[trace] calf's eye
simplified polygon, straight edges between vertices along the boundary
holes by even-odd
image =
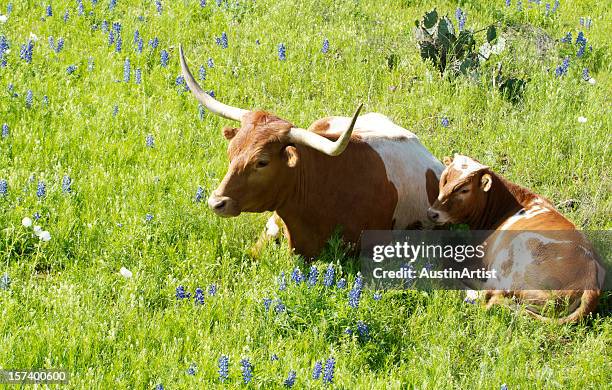
[[[256,164],[256,168],[262,168],[266,167],[269,163],[269,161],[262,160],[258,160]]]
[[[465,188],[461,190],[460,193],[465,194],[469,192],[470,190],[467,188]]]

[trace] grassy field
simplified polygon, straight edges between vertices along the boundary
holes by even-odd
[[[202,8],[199,0],[161,0],[161,15],[154,1],[102,0],[83,0],[83,16],[76,0],[16,1],[0,31],[9,44],[5,67],[0,67],[0,124],[8,125],[0,140],[0,179],[6,180],[6,194],[0,196],[0,272],[11,279],[0,288],[0,368],[66,368],[71,374],[69,388],[203,388],[244,386],[241,358],[252,364],[251,388],[280,388],[293,370],[296,387],[470,389],[580,388],[609,388],[612,381],[612,324],[608,294],[595,319],[573,326],[543,324],[500,308],[489,311],[464,303],[462,292],[385,291],[380,298],[366,288],[356,310],[346,303],[358,269],[336,241],[315,265],[320,270],[317,285],[295,284],[290,277],[295,266],[308,275],[310,267],[290,253],[285,242],[267,247],[258,261],[247,256],[269,214],[243,215],[233,219],[218,219],[206,206],[205,198],[226,172],[226,142],[219,130],[229,122],[199,111],[197,101],[176,82],[179,75],[178,44],[182,42],[194,74],[203,64],[207,79],[200,83],[222,101],[239,107],[266,109],[303,127],[326,115],[350,115],[361,101],[365,112],[380,112],[415,133],[438,158],[458,152],[471,156],[557,203],[573,199],[573,207],[562,210],[582,229],[611,229],[610,116],[610,10],[605,1],[564,1],[546,16],[545,5],[524,1],[519,11],[516,1],[460,1],[469,29],[477,30],[496,22],[507,48],[480,68],[481,77],[442,77],[432,64],[422,62],[413,32],[414,21],[435,6],[453,19],[458,3],[447,1],[230,1],[219,6],[211,0]],[[513,104],[488,85],[496,62],[504,63],[504,74],[529,79],[521,102]],[[314,366],[333,357],[335,364],[332,383],[313,378]],[[574,40],[582,30],[588,42],[584,56],[576,56],[577,45],[558,42],[570,31]],[[346,277],[348,288],[322,286],[323,275],[331,262],[337,279]],[[50,233],[50,241],[39,240],[21,222],[26,216]],[[27,43],[35,33],[31,63],[20,58],[21,46]],[[122,25],[111,46],[103,21]],[[229,357],[228,379],[222,382],[218,373],[221,355]],[[557,77],[554,71],[569,56],[567,74]],[[192,297],[176,299],[176,288],[181,284]],[[194,300],[195,288],[203,288],[203,305]],[[134,273],[130,279],[119,275],[122,266]],[[214,41],[226,32],[228,48]],[[143,42],[142,53],[133,35],[137,29]],[[7,0],[0,0],[0,14],[7,15]],[[280,272],[284,272],[287,288],[279,289]],[[286,47],[286,60],[279,59],[278,46]],[[593,19],[589,27],[580,25],[580,17]],[[204,201],[196,201],[198,186],[203,189]],[[322,53],[323,39],[329,39],[329,52]],[[582,79],[586,67],[595,83]],[[167,66],[161,66],[164,49],[169,55]],[[263,299],[272,299],[267,311]]]

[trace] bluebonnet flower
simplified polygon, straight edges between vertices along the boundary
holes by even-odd
[[[318,278],[318,276],[319,272],[315,265],[311,266],[308,277],[308,283],[309,287],[316,285]]]
[[[323,379],[323,383],[331,383],[333,382],[335,363],[335,359],[331,356],[326,362],[324,369]]]
[[[554,5],[552,11],[552,13],[556,12],[556,11],[558,8],[560,4],[559,0],[555,0]]]
[[[67,67],[66,71],[68,75],[69,75],[75,72],[76,71],[76,67],[75,65],[71,65]]]
[[[449,119],[447,117],[443,117],[441,120],[441,126],[446,128],[449,127]]]
[[[580,57],[579,58],[583,56],[585,51],[586,46],[585,45],[581,45],[578,50],[576,55],[578,56],[576,57]]]
[[[204,293],[202,289],[198,287],[199,288],[196,288],[194,296],[194,302],[197,304],[204,304]]]
[[[511,0],[506,0],[506,2],[505,2],[507,7],[509,7],[511,4]]]
[[[281,313],[285,311],[286,309],[285,305],[284,305],[280,299],[278,299],[275,308],[274,308],[276,313]]]
[[[137,45],[136,49],[138,53],[142,53],[143,49],[144,42],[142,38],[139,38],[138,42],[136,43]]]
[[[219,379],[222,383],[223,382],[229,378],[228,372],[229,364],[229,357],[225,355],[223,355],[219,358],[218,363],[219,369],[218,371],[219,375]]]
[[[569,57],[565,57],[565,58],[560,66],[558,66],[555,70],[556,76],[558,77],[562,76],[566,74],[569,66]]]
[[[500,390],[508,390],[508,386],[506,384],[502,384],[500,388]]]
[[[202,120],[204,119],[204,115],[205,111],[204,107],[201,103],[199,104],[198,105],[198,111],[199,119]]]
[[[40,198],[44,197],[46,194],[46,186],[44,182],[43,181],[39,181],[37,186],[37,190],[36,195]]]
[[[148,222],[152,221],[154,217],[151,213],[147,213],[145,216],[145,220]]]
[[[156,9],[159,15],[163,14],[162,13],[162,4],[160,0],[157,0],[155,1]]]
[[[152,134],[148,134],[145,139],[146,145],[147,147],[152,148],[154,147],[154,139]]]
[[[8,184],[6,180],[7,179],[0,179],[0,196],[4,196],[7,194],[8,190]]]
[[[176,294],[175,294],[177,299],[187,299],[190,297],[190,293],[186,293],[183,285],[179,285],[176,289]]]
[[[349,327],[347,327],[344,332],[346,334],[350,336],[350,334],[351,336],[353,332],[351,328]]]
[[[35,212],[33,215],[33,217],[37,222],[41,217],[41,216],[39,212]]]
[[[573,39],[572,34],[571,32],[568,32],[565,37],[560,40],[563,43],[571,43]]]
[[[33,94],[32,90],[28,90],[26,94],[26,98],[25,103],[26,101],[26,106],[27,108],[31,108],[33,103]]]
[[[339,279],[336,285],[338,288],[342,289],[346,288],[347,284],[346,279],[344,278],[340,278],[342,279]]]
[[[2,138],[7,138],[9,135],[9,127],[7,123],[5,123],[2,125],[2,129],[1,134]]]
[[[157,384],[155,388],[155,390],[164,390],[164,388],[163,384],[159,383],[161,384]]]
[[[195,363],[191,363],[186,372],[188,375],[192,375],[192,376],[196,374],[196,369],[197,367]]]
[[[94,60],[93,57],[89,57],[88,60],[88,71],[93,71],[94,64]]]
[[[362,279],[361,275],[357,275],[353,288],[351,290],[348,295],[348,302],[349,306],[353,308],[357,308],[359,305],[362,289]]]
[[[113,22],[112,25],[113,30],[119,35],[121,33],[122,27],[121,23],[119,22]]]
[[[579,24],[582,26],[584,26],[584,17],[580,17],[579,20]]]
[[[380,301],[382,298],[382,294],[378,292],[375,292],[373,295],[373,299],[376,301]]]
[[[228,38],[226,32],[223,32],[221,36],[221,45],[224,49],[228,48]]]
[[[592,25],[592,20],[589,16],[589,18],[586,18],[585,23],[585,27],[588,29],[590,29]]]
[[[211,296],[215,296],[217,292],[217,288],[216,284],[211,284],[208,288],[208,294]]]
[[[109,6],[109,10],[113,10],[116,6],[116,0],[110,0]]]
[[[52,6],[49,4],[46,8],[46,16],[49,17],[53,16]]]
[[[265,311],[269,311],[272,300],[269,298],[264,298],[263,301]]]
[[[458,25],[459,31],[463,31],[467,17],[465,13],[460,9],[462,8],[457,8],[455,14],[455,16],[458,22]]]
[[[64,38],[62,37],[60,37],[57,42],[57,47],[56,45],[55,51],[56,53],[60,53],[62,50],[64,46]]]
[[[13,9],[13,3],[9,3],[7,6],[7,15],[10,15]]]
[[[72,180],[68,175],[64,175],[62,179],[62,191],[65,193],[71,193],[72,191],[71,187],[72,181]]]
[[[154,39],[150,39],[148,43],[151,48],[156,49],[158,47],[159,43],[159,39],[156,37],[152,38]]]
[[[210,95],[210,96],[214,98],[215,96],[215,94],[213,90],[210,90],[205,92]]]
[[[92,5],[96,5],[98,2],[98,0],[91,0]]]
[[[195,197],[195,201],[197,202],[201,202],[204,196],[204,189],[200,186],[199,185],[196,191]]]
[[[135,71],[135,81],[137,85],[141,84],[142,73],[140,68],[137,68]]]
[[[334,268],[332,264],[329,264],[329,265],[325,273],[323,283],[325,287],[330,287],[334,285],[335,272]]]
[[[26,61],[26,63],[31,63],[32,59],[34,44],[32,40],[27,40],[29,41],[25,44],[21,46],[20,54],[20,58]]]
[[[295,283],[296,284],[300,284],[304,279],[298,267],[297,267],[293,270],[291,278]]]
[[[550,12],[551,8],[551,7],[550,3],[546,3],[545,6],[545,15],[548,16]]]
[[[476,303],[476,299],[474,298],[472,298],[467,296],[464,298],[464,302],[470,304],[474,304]]]
[[[272,361],[278,361],[279,359],[280,358],[276,355],[278,354],[273,354],[270,359]]]
[[[107,20],[103,20],[101,24],[101,31],[105,33],[108,33],[109,31],[109,25]]]
[[[283,272],[282,271],[279,277],[279,291],[283,291],[286,290],[286,282],[285,273]]]
[[[199,69],[199,79],[202,81],[206,80],[206,70],[204,66],[202,64]]]
[[[140,39],[140,34],[138,29],[136,29],[134,33],[134,37],[133,40],[134,44],[137,44]]]
[[[161,61],[161,66],[163,67],[167,67],[169,59],[169,55],[167,51],[166,50],[162,50],[160,55]]]
[[[260,43],[259,39],[256,39],[255,43],[257,44],[255,45],[260,45]]]
[[[586,45],[587,41],[586,37],[585,36],[583,31],[580,31],[577,36],[576,40],[576,44],[582,45]]]
[[[175,85],[179,86],[179,92],[188,91],[188,87],[183,76],[182,75],[178,75],[175,81]]]
[[[108,39],[108,46],[111,46],[114,42],[114,31],[110,30],[109,32]]]
[[[10,286],[11,282],[11,280],[8,274],[6,273],[4,273],[0,279],[0,289],[4,290],[8,290]]]
[[[124,81],[125,83],[129,83],[131,78],[131,66],[129,58],[126,58],[124,62]]]
[[[284,385],[289,388],[293,387],[295,383],[296,377],[297,376],[295,371],[291,370],[293,371],[290,371],[287,378],[284,382]]]
[[[328,53],[329,49],[329,41],[326,37],[326,39],[324,39],[321,51],[324,54]]]
[[[55,50],[55,44],[53,36],[49,36],[48,40],[49,44],[51,50]]]
[[[252,366],[248,358],[245,358],[240,361],[244,383],[247,384],[252,380]]]
[[[215,37],[215,44],[219,46],[221,45],[221,38],[219,37]]]
[[[200,0],[200,5],[203,9],[206,5],[206,0]]]
[[[312,379],[317,380],[321,377],[322,369],[322,362],[320,361],[316,361],[313,370]]]
[[[214,67],[214,63],[212,58],[209,58],[207,64],[209,68],[213,68]]]
[[[286,48],[284,44],[282,43],[278,45],[278,56],[279,60],[284,61],[286,60]]]
[[[369,337],[369,329],[367,325],[362,321],[358,321],[357,324],[357,331],[362,339],[367,340]]]
[[[115,44],[115,51],[118,53],[120,53],[122,49],[122,39],[121,35],[118,34]]]
[[[523,1],[519,0],[517,2],[517,9],[518,11],[522,11],[522,2]]]
[[[84,6],[82,0],[77,0],[77,8],[78,14],[79,16],[83,16],[84,12]]]
[[[44,105],[48,105],[49,102],[48,97],[47,95],[44,95],[42,101]]]
[[[584,68],[582,73],[582,77],[584,81],[588,81],[590,78],[589,72],[588,68]]]

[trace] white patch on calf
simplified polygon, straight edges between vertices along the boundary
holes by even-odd
[[[268,220],[266,224],[266,235],[274,238],[278,236],[280,231],[280,227],[278,225],[276,220],[277,216],[273,214]]]

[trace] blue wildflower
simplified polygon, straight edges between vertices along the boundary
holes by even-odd
[[[7,15],[10,15],[13,9],[13,3],[8,3],[7,8]]]
[[[62,179],[62,191],[65,193],[70,193],[72,192],[71,183],[72,185],[72,180],[68,175],[64,175]]]
[[[213,90],[209,90],[211,91],[206,91],[206,93],[210,95],[210,96],[214,98],[215,96],[215,94]]]
[[[458,25],[459,31],[463,31],[464,29],[465,23],[467,19],[467,17],[466,15],[461,8],[457,8],[455,14],[455,16],[458,22]]]
[[[41,217],[41,216],[39,212],[35,212],[33,215],[33,217],[37,222]]]
[[[500,388],[500,390],[508,390],[508,386],[506,384],[502,384]]]
[[[375,292],[373,295],[373,299],[376,301],[380,301],[382,298],[382,294],[378,292]]]
[[[134,33],[133,42],[135,44],[137,44],[140,39],[140,34],[138,29],[136,29]]]
[[[294,386],[295,382],[297,376],[295,371],[291,370],[293,371],[290,371],[287,378],[284,382],[284,386],[290,388]]]
[[[286,290],[286,282],[285,273],[283,272],[282,271],[279,277],[279,291],[283,291]]]
[[[279,60],[284,61],[286,60],[286,48],[284,44],[282,43],[281,42],[278,46],[278,56]]]
[[[53,50],[55,50],[55,44],[53,36],[49,36],[48,40],[50,49]]]
[[[63,21],[66,23],[68,21],[69,17],[69,11],[70,10],[66,9],[64,14],[63,17]]]
[[[42,101],[44,105],[48,105],[49,102],[48,97],[47,95],[44,95]]]
[[[209,58],[207,64],[209,68],[213,68],[214,67],[214,63],[212,58]]]
[[[101,24],[101,31],[105,33],[108,33],[109,31],[109,25],[107,20],[103,20]]]
[[[255,43],[257,44],[255,45],[260,45],[260,43],[259,39],[256,39]]]
[[[216,0],[216,2],[217,6],[221,6],[222,2],[222,0]]]
[[[39,181],[37,186],[37,190],[36,195],[40,198],[41,198],[45,197],[46,193],[46,186],[44,182],[43,181]]]
[[[206,5],[206,0],[200,0],[200,5],[203,9]]]
[[[346,334],[350,336],[350,334],[351,336],[353,332],[351,328],[349,327],[347,327],[344,332]]]
[[[160,55],[161,61],[161,66],[163,67],[167,67],[169,59],[169,55],[167,51],[166,50],[162,50]]]
[[[83,16],[84,12],[84,8],[83,1],[81,0],[77,0],[77,8],[78,14],[79,16]]]
[[[318,278],[318,276],[319,272],[315,265],[311,266],[308,277],[308,281],[307,283],[309,287],[316,285]]]
[[[326,287],[330,287],[334,285],[335,272],[334,268],[332,264],[329,264],[324,276],[323,285]]]
[[[10,286],[11,282],[11,280],[8,274],[6,273],[4,273],[0,279],[0,289],[4,290],[8,290]]]
[[[191,363],[186,372],[188,375],[192,375],[192,376],[196,374],[196,371],[197,367],[195,363]]]
[[[160,0],[157,0],[155,1],[156,9],[159,15],[163,14],[162,13],[162,4]]]
[[[139,38],[136,49],[138,53],[142,53],[143,49],[144,42],[142,38]]]
[[[550,12],[551,8],[551,7],[550,3],[546,3],[545,6],[545,15],[547,15],[548,16]]]
[[[159,39],[156,37],[152,38],[154,39],[150,39],[148,43],[151,48],[156,49],[158,47],[159,43]]]
[[[270,360],[274,362],[274,361],[278,361],[279,360],[279,356],[278,358],[277,354],[273,354],[270,359]]]
[[[204,66],[202,64],[199,69],[199,79],[202,81],[206,80],[206,70]]]
[[[197,304],[204,304],[204,293],[202,289],[198,287],[199,288],[196,288],[194,296],[194,302]]]
[[[321,377],[322,369],[322,362],[320,361],[316,361],[313,370],[312,379],[317,380]]]
[[[113,29],[118,35],[121,34],[122,26],[120,22],[113,22],[112,27]]]
[[[124,62],[124,81],[125,83],[129,83],[131,78],[131,66],[129,58],[126,58]]]
[[[441,126],[446,128],[449,127],[449,119],[447,117],[443,117],[441,120]]]
[[[585,36],[583,31],[580,31],[577,36],[576,40],[576,44],[585,45],[587,44],[587,40]]]
[[[340,278],[342,279],[339,279],[336,285],[338,288],[342,289],[346,288],[347,284],[347,282],[345,278]]]
[[[269,298],[264,298],[263,301],[265,311],[269,311],[272,300]]]
[[[245,358],[240,361],[244,383],[247,384],[252,380],[252,366],[248,358]]]
[[[328,53],[329,49],[329,41],[326,37],[326,39],[324,39],[321,51],[324,54]]]
[[[200,186],[199,185],[196,191],[195,197],[195,201],[197,202],[201,202],[204,196],[204,189]]]
[[[209,296],[215,296],[217,292],[217,288],[216,284],[211,284],[208,288],[208,292]]]
[[[357,324],[357,331],[362,339],[367,340],[369,337],[369,329],[367,325],[362,321],[358,321]]]
[[[7,179],[0,179],[0,196],[6,196],[8,192],[8,184],[6,180]]]
[[[183,76],[182,75],[178,75],[175,81],[175,85],[179,86],[179,92],[186,91],[188,91],[188,87]]]
[[[108,39],[108,46],[111,46],[114,42],[114,31],[110,30],[109,32]]]
[[[555,0],[554,5],[552,10],[553,14],[558,8],[560,4],[559,0]]]
[[[120,53],[122,49],[122,39],[121,35],[118,34],[115,44],[115,51],[118,53]]]
[[[221,45],[221,38],[219,37],[215,37],[215,44],[219,46]]]
[[[517,9],[519,12],[522,11],[522,1],[520,0],[518,1],[517,2]]]
[[[580,57],[579,58],[583,56],[585,51],[586,46],[585,45],[581,45],[578,50],[576,55],[578,56],[576,57]]]
[[[560,66],[558,66],[555,70],[556,76],[559,77],[564,75],[567,73],[569,65],[569,57],[565,57],[565,58]]]
[[[226,33],[224,31],[221,36],[221,45],[224,49],[228,48],[228,38]]]
[[[563,43],[571,43],[573,39],[572,34],[571,32],[568,32],[565,37],[560,40]]]
[[[145,216],[145,220],[148,222],[152,221],[154,217],[151,213],[147,213]]]
[[[229,357],[225,355],[223,355],[219,358],[218,363],[219,369],[218,371],[219,375],[219,379],[222,383],[223,382],[229,378]]]
[[[505,2],[507,7],[509,7],[511,4],[511,0],[506,0],[506,2]]]
[[[588,68],[584,68],[582,73],[582,77],[584,81],[589,81],[590,79],[589,71]]]
[[[57,47],[56,45],[55,51],[56,53],[60,53],[62,50],[64,46],[64,38],[62,37],[60,37],[57,42]]]
[[[29,41],[25,44],[21,46],[20,54],[20,58],[26,61],[26,63],[31,63],[32,61],[33,52],[34,44],[32,40],[27,40]]]
[[[49,17],[53,16],[52,6],[49,4],[46,8],[46,16]]]
[[[164,390],[164,388],[163,384],[159,383],[161,384],[157,384],[155,388],[155,390]]]
[[[148,134],[146,137],[145,141],[146,143],[146,147],[153,148],[154,146],[154,138],[152,134]]]
[[[176,289],[176,294],[175,294],[177,299],[187,299],[190,297],[190,293],[186,293],[183,285],[179,285]]]
[[[284,305],[280,299],[279,300],[278,298],[277,303],[274,309],[277,314],[280,313],[284,312],[286,309],[285,305]]]
[[[8,138],[9,134],[9,127],[7,123],[5,123],[2,125],[2,129],[1,134],[2,138]]]
[[[585,23],[585,27],[588,29],[590,29],[592,25],[592,20],[589,16],[589,18],[586,18]]]
[[[26,94],[26,98],[25,103],[27,108],[31,108],[33,104],[33,94],[32,90],[28,90]]]
[[[109,10],[113,10],[116,6],[116,0],[110,0],[109,6]]]
[[[361,289],[356,286],[355,286],[349,291],[348,298],[348,302],[349,306],[353,308],[357,308],[359,305],[361,294]]]
[[[331,383],[333,382],[335,363],[335,359],[331,356],[326,362],[324,369],[323,379],[323,383]]]
[[[464,299],[464,302],[470,304],[474,304],[476,303],[476,299],[475,298],[471,298],[466,296]]]
[[[140,68],[137,68],[135,71],[135,83],[139,85],[140,84],[141,84],[142,77],[142,73]]]
[[[291,278],[295,283],[296,284],[300,284],[304,279],[298,267],[297,267],[293,270]]]
[[[67,67],[66,72],[69,75],[75,72],[76,71],[76,67],[75,65],[71,65]]]

